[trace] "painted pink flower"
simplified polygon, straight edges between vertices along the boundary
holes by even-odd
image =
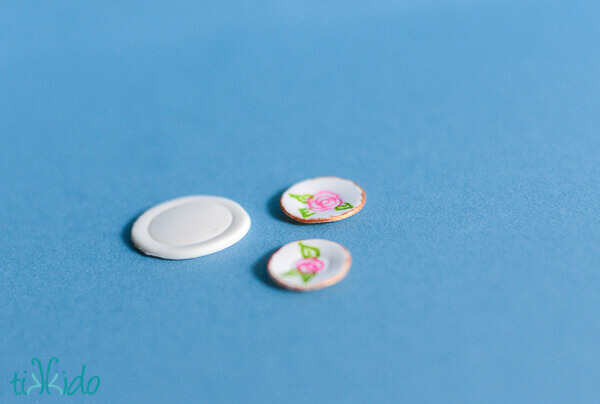
[[[313,195],[313,197],[307,201],[310,210],[315,212],[324,211],[328,210],[333,209],[342,204],[342,201],[338,195],[332,192],[328,191],[320,191]]]
[[[322,269],[326,265],[322,261],[317,258],[304,258],[297,261],[296,266],[299,272],[306,274],[316,273]]]

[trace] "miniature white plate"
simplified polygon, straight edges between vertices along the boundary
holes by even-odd
[[[362,209],[366,199],[364,190],[352,181],[337,177],[318,177],[297,183],[284,192],[281,198],[281,206],[286,215],[300,222],[307,223],[317,223],[337,221],[353,215]]]
[[[250,228],[250,217],[240,205],[227,198],[211,196],[189,196],[168,201],[158,205],[144,212],[133,225],[131,236],[133,244],[145,254],[162,258],[177,260],[194,258],[218,252],[236,243],[243,238]]]
[[[290,290],[301,291],[307,291],[319,289],[335,284],[345,277],[351,266],[351,255],[345,247],[333,241],[321,239],[308,239],[291,242],[283,246],[272,255],[267,265],[270,277],[279,285]]]

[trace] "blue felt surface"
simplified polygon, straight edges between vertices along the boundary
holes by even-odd
[[[15,372],[32,371],[31,359],[57,357],[71,375],[85,363],[87,374],[102,378],[94,402],[365,402],[590,402],[600,396],[600,219],[600,31],[598,2],[548,2],[422,1],[357,4],[277,1],[256,5],[230,3],[64,2],[0,4],[0,402],[17,400],[9,383]],[[181,262],[153,259],[137,253],[127,241],[131,223],[145,209],[157,203],[188,194],[214,194],[232,198],[246,208],[254,223],[243,241],[219,254]],[[319,293],[297,294],[274,288],[265,277],[267,255],[285,242],[308,237],[330,238],[347,246],[355,260],[346,280]],[[337,223],[303,227],[284,220],[277,205],[280,192],[294,182],[317,175],[338,175],[355,180],[367,190],[367,205],[358,215]]]

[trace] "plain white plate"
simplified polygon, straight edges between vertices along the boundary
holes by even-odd
[[[200,257],[220,251],[236,243],[244,237],[248,231],[251,223],[249,215],[239,204],[227,198],[212,196],[189,196],[168,201],[158,205],[144,212],[133,225],[131,236],[133,244],[147,255],[168,259],[179,260]]]

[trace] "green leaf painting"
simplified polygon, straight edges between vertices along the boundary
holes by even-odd
[[[315,214],[317,212],[312,212],[307,208],[301,208],[299,210],[303,218],[306,218]]]
[[[301,242],[297,243],[299,244],[301,250],[301,254],[303,258],[317,258],[320,256],[320,252],[318,248],[309,246],[306,245]]]
[[[341,210],[352,209],[353,207],[350,203],[346,202],[336,207],[335,210]]]
[[[316,273],[303,273],[298,270],[298,269],[295,268],[283,274],[283,276],[300,276],[305,283],[309,281],[310,279],[316,275]]]
[[[300,202],[303,203],[307,203],[309,199],[313,198],[313,195],[307,194],[302,195],[288,194],[291,197],[296,199]]]

